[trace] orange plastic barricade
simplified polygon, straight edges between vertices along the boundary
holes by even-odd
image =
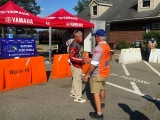
[[[70,65],[67,61],[67,76],[70,76],[68,77],[72,76],[71,67],[70,69]]]
[[[29,59],[27,58],[20,58],[18,59],[6,59],[0,60],[0,91],[4,90],[6,86],[6,77],[4,71],[5,68],[10,67],[17,67],[15,68],[20,67],[22,68],[22,66],[26,66],[26,62],[27,64]]]
[[[45,67],[44,61],[44,57],[32,57],[31,60],[31,65],[32,63],[31,67],[32,71],[32,76],[31,74],[32,78],[32,84],[38,84],[43,82],[47,82],[46,68]]]
[[[87,71],[90,65],[91,64],[84,64],[82,67],[82,72],[84,75]],[[89,54],[86,52],[84,52],[83,55],[84,58],[89,58]]]
[[[57,54],[59,55],[54,55],[53,63],[52,67],[52,71],[51,74],[52,78],[63,78],[67,77],[67,60],[69,59],[69,55],[67,54]]]
[[[0,68],[0,91],[3,91],[4,87],[4,77],[3,68]]]
[[[8,90],[22,87],[31,85],[31,71],[30,67],[26,66],[28,67],[21,66],[23,67],[15,66],[13,67],[8,67],[4,68],[5,82],[5,90]]]

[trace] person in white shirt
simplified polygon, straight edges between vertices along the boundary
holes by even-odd
[[[151,49],[155,49],[157,45],[157,43],[155,39],[156,38],[150,38],[152,39],[148,41],[148,55],[147,60],[149,60]]]

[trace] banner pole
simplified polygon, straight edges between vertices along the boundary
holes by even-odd
[[[52,42],[52,29],[53,28],[49,27],[49,64],[51,64],[51,60],[52,48],[51,50]]]

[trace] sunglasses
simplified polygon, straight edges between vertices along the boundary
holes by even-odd
[[[79,30],[76,30],[72,33],[75,35],[78,31]]]

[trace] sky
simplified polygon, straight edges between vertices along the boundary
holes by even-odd
[[[36,0],[37,5],[39,5],[41,9],[41,13],[37,16],[39,16],[43,18],[48,16],[57,11],[61,8],[65,9],[65,10],[74,15],[77,15],[76,11],[73,10],[73,7],[77,5],[78,1],[79,0]]]

